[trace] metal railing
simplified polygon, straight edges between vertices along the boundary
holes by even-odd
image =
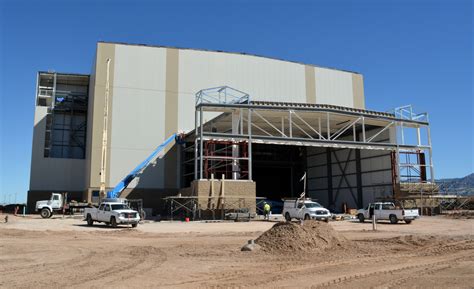
[[[196,105],[203,103],[226,104],[247,104],[250,102],[250,98],[249,94],[243,92],[232,88],[227,86],[220,86],[222,87],[217,87],[200,90],[200,91],[196,93]]]

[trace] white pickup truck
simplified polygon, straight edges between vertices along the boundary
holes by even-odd
[[[378,202],[374,203],[370,203],[366,208],[358,210],[358,214],[357,216],[360,222],[364,222],[366,218],[367,219],[371,219],[375,213],[375,220],[389,220],[392,224],[396,224],[401,220],[405,221],[405,223],[409,224],[415,219],[419,218],[418,209],[404,209],[401,205],[397,206],[392,202]]]
[[[102,202],[99,206],[99,208],[86,208],[84,212],[84,217],[88,225],[92,226],[94,222],[102,222],[113,227],[115,227],[120,224],[131,224],[133,228],[137,226],[140,220],[140,216],[138,212],[129,208],[124,202],[118,201],[112,201]]]
[[[308,220],[310,219],[321,220],[328,222],[332,215],[329,210],[328,210],[318,203],[309,199],[300,200],[292,199],[294,200],[288,199],[289,200],[284,200],[283,211],[282,213],[287,221],[291,221],[293,218],[301,220],[301,219]]]

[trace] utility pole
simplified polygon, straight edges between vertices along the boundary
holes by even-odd
[[[101,161],[100,176],[100,187],[99,191],[100,199],[106,198],[106,186],[105,182],[106,182],[107,147],[108,140],[107,136],[108,132],[108,109],[109,103],[110,69],[110,63],[111,59],[109,58],[105,61],[107,62],[106,79],[105,89],[104,110],[103,128],[102,149]]]

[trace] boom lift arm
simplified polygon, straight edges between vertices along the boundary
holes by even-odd
[[[136,177],[140,176],[145,169],[158,155],[166,146],[174,140],[178,143],[181,143],[182,138],[182,134],[176,133],[169,137],[161,144],[141,163],[133,170],[118,183],[111,191],[107,192],[107,198],[119,198],[122,192]]]

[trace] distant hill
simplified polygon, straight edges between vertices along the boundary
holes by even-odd
[[[452,194],[470,195],[474,195],[474,173],[473,173],[461,178],[442,179],[436,180],[436,183],[440,185],[441,193]]]

